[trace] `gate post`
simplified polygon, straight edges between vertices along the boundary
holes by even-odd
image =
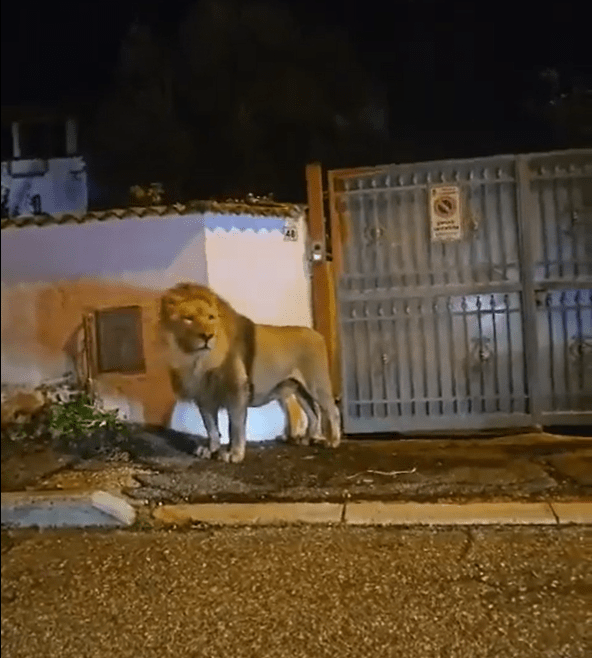
[[[518,155],[516,160],[517,207],[518,219],[520,265],[522,281],[522,302],[524,327],[523,335],[526,365],[526,379],[528,387],[531,414],[534,425],[540,426],[542,422],[542,410],[541,389],[538,371],[538,345],[536,295],[534,279],[533,226],[536,211],[533,196],[530,189],[531,176],[526,156]]]
[[[341,393],[341,380],[335,285],[333,273],[333,264],[325,260],[326,247],[325,220],[323,205],[322,169],[320,163],[313,163],[306,166],[306,171],[308,206],[308,217],[309,233],[311,242],[321,245],[320,260],[312,260],[312,292],[314,328],[322,334],[326,342],[329,359],[329,364],[334,396],[339,397]]]

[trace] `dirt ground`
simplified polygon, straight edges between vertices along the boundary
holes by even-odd
[[[470,437],[403,438],[399,436],[376,439],[349,438],[336,450],[320,447],[294,446],[279,442],[249,443],[245,461],[239,465],[194,458],[195,437],[156,429],[136,428],[130,436],[82,441],[75,446],[36,444],[2,445],[2,490],[98,488],[121,491],[131,497],[150,503],[198,502],[219,501],[245,502],[269,500],[340,501],[347,499],[381,499],[426,501],[476,499],[566,499],[592,495],[592,438],[541,433],[493,434]]]

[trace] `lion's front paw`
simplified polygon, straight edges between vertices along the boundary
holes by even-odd
[[[310,436],[309,439],[310,445],[321,445],[326,447],[335,448],[339,446],[341,441],[341,437],[317,435],[315,436]]]
[[[236,450],[231,449],[218,452],[218,456],[220,460],[226,463],[238,463],[243,461],[245,454],[245,450]]]
[[[336,448],[340,445],[341,441],[341,437],[330,437],[327,441],[327,443],[328,447],[332,448]]]
[[[326,445],[327,443],[327,438],[321,435],[312,435],[308,437],[308,442],[310,442],[306,445]]]
[[[211,459],[215,458],[219,451],[219,446],[218,448],[214,447],[214,448],[206,446],[200,445],[202,446],[197,446],[194,452],[195,456],[202,459]]]
[[[209,448],[210,447],[204,446],[197,446],[194,452],[195,456],[202,459],[209,459],[212,457],[212,453]]]
[[[307,446],[310,444],[310,440],[307,435],[291,436],[283,435],[277,438],[280,440],[290,445],[300,445]]]

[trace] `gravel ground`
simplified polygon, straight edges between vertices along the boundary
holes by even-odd
[[[119,443],[92,439],[70,447],[76,454],[62,454],[55,448],[38,446],[32,441],[17,445],[3,439],[1,491],[15,491],[27,488],[66,489],[79,486],[92,488],[121,489],[130,497],[155,503],[227,501],[248,502],[275,500],[343,502],[344,498],[424,501],[489,499],[508,500],[565,500],[592,495],[592,438],[546,434],[514,433],[505,436],[452,438],[402,438],[395,435],[381,439],[347,439],[335,450],[317,446],[294,446],[279,442],[249,443],[245,460],[239,464],[199,459],[191,454],[195,444],[188,436],[177,433],[142,431]]]
[[[582,658],[592,655],[592,528],[347,529],[343,528],[269,528],[138,532],[2,533],[2,658],[66,658],[265,657],[284,656],[292,658],[397,656],[425,658],[482,657]]]

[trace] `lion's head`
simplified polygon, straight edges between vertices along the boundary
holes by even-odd
[[[167,291],[162,298],[161,317],[164,328],[173,334],[179,346],[184,352],[191,353],[201,352],[208,353],[220,348],[223,335],[225,322],[223,317],[225,309],[219,298],[206,287],[190,283],[181,283]]]

